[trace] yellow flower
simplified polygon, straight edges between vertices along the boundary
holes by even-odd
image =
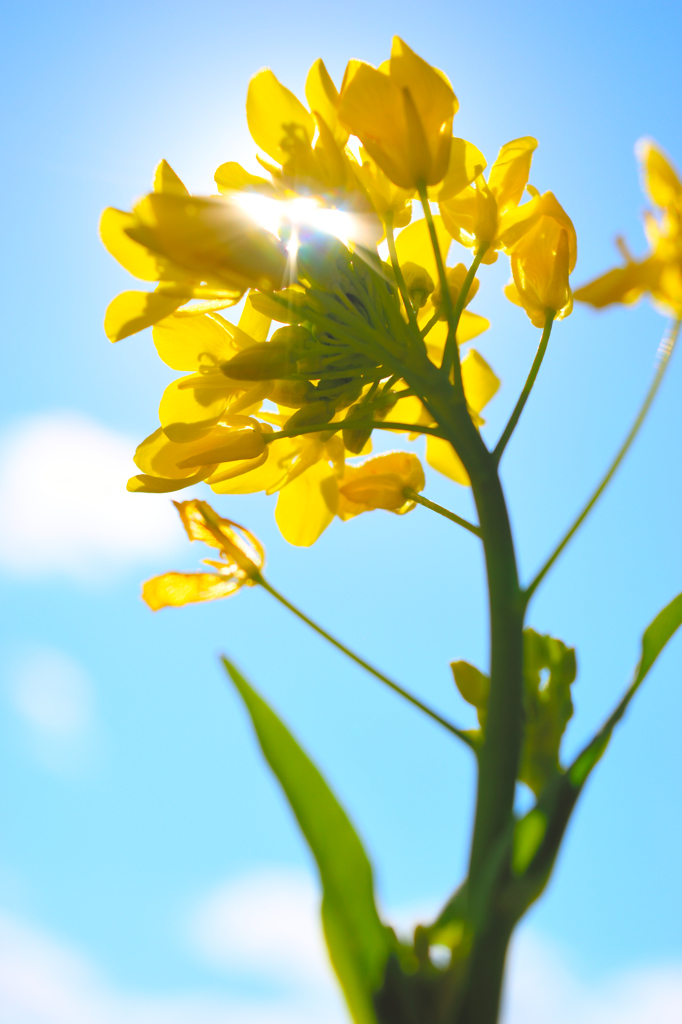
[[[527,186],[533,152],[537,147],[537,140],[531,137],[524,137],[509,142],[502,147],[495,162],[491,168],[487,183],[480,171],[474,182],[455,195],[440,197],[439,209],[445,226],[455,240],[466,246],[477,248],[483,243],[488,246],[483,262],[492,264],[497,258],[497,250],[504,246],[500,236],[504,232],[510,213],[516,210]]]
[[[256,462],[261,463],[268,457],[263,432],[265,425],[249,417],[233,416],[230,425],[220,424],[192,442],[178,443],[170,440],[160,427],[143,441],[135,451],[134,462],[143,473],[128,480],[128,490],[161,493],[182,489],[215,474],[223,464],[243,464],[245,460],[250,463],[249,468]]]
[[[371,157],[395,185],[405,189],[414,189],[423,185],[437,185],[445,177],[450,159],[453,119],[458,107],[457,99],[445,75],[419,58],[400,38],[394,37],[390,61],[379,69],[365,63],[351,62],[347,69],[341,91],[338,120],[352,133],[358,137]]]
[[[128,236],[146,248],[149,254],[167,258],[190,274],[210,284],[243,293],[250,288],[270,289],[280,287],[284,279],[287,260],[286,250],[275,236],[256,225],[239,205],[224,198],[182,196],[170,193],[150,193],[133,208],[134,222],[125,229]]]
[[[368,213],[371,207],[356,175],[357,165],[346,149],[348,132],[340,123],[338,117],[339,94],[323,62],[318,59],[311,68],[306,83],[306,94],[311,110],[307,110],[298,98],[278,80],[270,69],[262,69],[250,80],[246,104],[247,122],[252,137],[261,150],[280,165],[281,169],[257,157],[259,161],[272,175],[274,185],[249,174],[235,164],[223,164],[215,174],[220,191],[246,188],[287,200],[302,192],[322,193],[329,201],[341,200],[345,206]]]
[[[546,315],[551,311],[556,319],[562,319],[572,311],[573,303],[569,282],[570,264],[570,246],[568,233],[561,223],[551,216],[541,216],[511,252],[511,264],[513,280],[505,289],[505,293],[512,302],[524,308],[534,326],[541,328],[545,327]]]
[[[341,519],[345,520],[366,511],[382,509],[402,514],[415,508],[415,502],[404,495],[406,490],[423,491],[425,484],[424,471],[416,455],[403,451],[394,451],[365,459],[359,464],[346,466],[343,478],[339,485],[339,500],[337,513]]]
[[[228,414],[250,414],[258,411],[262,402],[272,390],[272,382],[235,380],[226,375],[224,365],[241,352],[257,345],[254,338],[217,314],[187,315],[180,312],[163,319],[153,326],[152,335],[157,351],[162,360],[174,369],[193,372],[172,382],[165,390],[159,408],[159,417],[162,428],[169,440],[181,443],[196,440],[210,431]],[[242,320],[249,319],[254,327],[253,313],[249,312]],[[263,328],[267,332],[268,319],[262,316]]]
[[[192,197],[170,166],[163,160],[155,172],[154,191],[139,202],[131,213],[111,208],[104,211],[100,223],[100,234],[105,247],[131,274],[144,280],[160,282],[154,292],[126,291],[117,296],[109,306],[105,318],[105,332],[111,341],[117,341],[156,323],[193,299],[201,302],[192,312],[223,308],[235,304],[249,287],[277,287],[283,282],[288,256],[279,240],[253,223],[239,206],[222,199]]]
[[[244,585],[258,584],[265,559],[264,548],[252,533],[233,521],[219,517],[207,502],[194,500],[185,502],[174,502],[190,540],[202,542],[218,550],[220,561],[205,559],[201,561],[213,568],[214,572],[183,573],[170,572],[146,581],[143,586],[142,597],[153,611],[168,606],[176,606],[230,596]]]
[[[625,259],[625,265],[607,272],[576,291],[575,296],[578,300],[600,308],[616,303],[632,303],[647,291],[663,313],[675,316],[682,316],[682,182],[666,154],[651,140],[644,139],[637,144],[636,151],[640,162],[644,187],[657,210],[655,215],[648,211],[645,215],[645,227],[651,253],[642,260],[636,260],[631,256],[622,240],[618,240],[620,250]]]

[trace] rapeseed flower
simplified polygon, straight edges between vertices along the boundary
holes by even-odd
[[[682,313],[682,183],[676,170],[667,156],[652,140],[644,139],[636,147],[644,188],[655,208],[655,212],[646,211],[644,219],[645,230],[650,249],[647,255],[639,260],[631,256],[624,242],[619,238],[618,244],[626,263],[622,266],[612,269],[576,291],[575,296],[578,300],[599,308],[616,303],[630,304],[648,292],[657,307],[667,315],[679,317]]]
[[[153,578],[143,583],[142,598],[153,611],[169,606],[177,606],[230,596],[243,586],[258,584],[265,559],[265,553],[261,544],[251,532],[231,520],[220,517],[205,501],[193,500],[185,502],[174,502],[190,540],[202,542],[219,551],[219,560],[203,559],[204,564],[211,566],[214,571],[189,573],[171,572]]]

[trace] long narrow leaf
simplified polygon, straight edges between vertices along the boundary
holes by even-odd
[[[371,865],[354,828],[321,774],[282,722],[229,661],[223,657],[223,662],[250,715],[261,749],[287,798],[318,865],[323,889],[322,919],[330,957],[356,1024],[377,1024],[372,997],[381,987],[388,957],[395,944],[393,933],[381,923],[375,906]]]

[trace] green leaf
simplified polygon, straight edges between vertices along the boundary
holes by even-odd
[[[642,652],[633,686],[637,687],[643,680],[666,644],[672,637],[682,623],[682,593],[676,597],[659,613],[646,630],[642,639]]]
[[[320,773],[282,722],[227,659],[223,657],[223,662],[249,713],[264,756],[281,785],[317,863],[323,888],[322,919],[330,957],[356,1024],[377,1024],[372,998],[381,988],[389,955],[396,945],[393,933],[381,923],[375,906],[371,865],[352,824]]]
[[[562,736],[573,712],[570,687],[576,676],[576,652],[561,641],[550,636],[540,635],[528,627],[524,632],[524,706],[526,721],[519,779],[527,784],[537,796],[552,775],[559,771],[559,750]]]
[[[623,716],[630,702],[666,644],[682,624],[682,593],[671,601],[654,619],[643,634],[641,655],[632,683],[615,709],[599,731],[575,759],[565,774],[550,779],[535,808],[517,826],[514,868],[525,871],[525,879],[530,885],[526,906],[539,895],[548,879],[566,827],[581,791],[589,775],[607,748],[615,727]],[[543,824],[539,814],[545,818],[547,824]],[[527,863],[535,845],[536,850]]]

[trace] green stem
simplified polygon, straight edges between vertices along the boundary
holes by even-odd
[[[363,659],[330,634],[289,601],[265,580],[260,574],[251,577],[279,602],[302,621],[349,658],[410,703],[464,742],[472,749],[476,749],[475,744],[466,732],[457,727]]]
[[[519,420],[532,389],[544,358],[548,344],[556,312],[552,310],[547,310],[544,328],[538,349],[526,382],[520,396],[500,439],[493,452],[493,457],[498,464],[507,444]]]
[[[525,601],[528,602],[540,584],[589,514],[609,484],[629,450],[645,420],[663,379],[678,337],[682,319],[677,319],[670,324],[660,344],[657,354],[658,365],[652,382],[648,390],[639,412],[632,426],[605,475],[596,489],[578,516],[550,556],[524,592]]]
[[[263,440],[266,444],[279,439],[332,430],[334,432],[354,426],[370,426],[374,428],[421,434],[427,434],[439,437],[443,436],[439,428],[414,424],[378,420],[366,421],[359,417],[356,421],[341,420],[330,423],[311,425],[305,425],[288,430],[284,427],[282,430],[270,433],[266,432],[262,434]]]
[[[488,248],[488,243],[482,243],[476,251],[474,258],[465,278],[461,289],[453,308],[451,326],[445,346],[441,368],[444,372],[449,373],[450,365],[454,358],[454,354],[457,350],[456,339],[456,334],[461,316],[466,304],[470,289],[483,257]]]
[[[439,505],[429,500],[410,488],[405,488],[404,493],[405,497],[435,512],[459,525],[480,538],[481,534],[480,528],[454,513]]]
[[[425,338],[432,328],[433,328],[440,318],[440,311],[436,311],[426,324],[420,331],[422,338]]]
[[[395,242],[393,227],[393,216],[392,212],[388,212],[385,216],[384,221],[386,236],[392,267],[405,308],[409,321],[418,333],[419,330],[415,310],[411,302],[400,264],[398,258]]]

